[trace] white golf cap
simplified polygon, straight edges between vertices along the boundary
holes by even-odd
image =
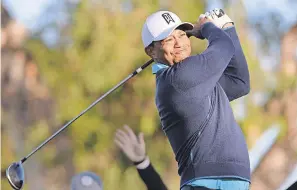
[[[183,30],[189,30],[193,29],[193,25],[191,23],[187,22],[182,22],[179,17],[175,14],[171,12],[167,11],[158,11],[149,16],[143,26],[142,31],[142,40],[145,47],[146,47],[152,43],[153,41],[157,41],[162,40],[168,37],[174,30],[180,26],[184,26]]]

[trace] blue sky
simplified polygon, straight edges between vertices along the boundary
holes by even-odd
[[[282,26],[283,26],[285,30],[289,27],[295,22],[297,21],[297,10],[296,12],[297,6],[297,1],[295,0],[243,0],[244,4],[248,12],[249,18],[249,20],[253,20],[253,19],[257,20],[265,17],[265,14],[272,11],[280,13],[283,17],[284,21]],[[261,5],[261,7],[258,6]]]
[[[39,17],[42,13],[52,2],[52,0],[2,0],[2,1],[4,5],[8,10],[11,15],[12,16],[20,22],[23,23],[26,27],[30,29],[34,29],[38,27],[38,23],[36,22]]]

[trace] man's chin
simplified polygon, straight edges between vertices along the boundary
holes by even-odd
[[[190,56],[188,55],[182,55],[178,56],[175,56],[175,59],[173,61],[174,63],[178,63],[182,61],[188,57]]]
[[[175,65],[176,64],[179,63],[185,59],[187,58],[185,56],[184,58],[176,59],[173,61]]]

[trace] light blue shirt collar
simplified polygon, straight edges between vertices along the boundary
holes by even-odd
[[[152,65],[152,73],[155,74],[160,70],[166,68],[170,67],[166,65],[161,63],[156,63]]]

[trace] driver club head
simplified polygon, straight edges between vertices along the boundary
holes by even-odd
[[[21,190],[23,186],[24,182],[24,169],[21,162],[14,162],[7,168],[6,172],[6,176],[12,188],[16,190]]]

